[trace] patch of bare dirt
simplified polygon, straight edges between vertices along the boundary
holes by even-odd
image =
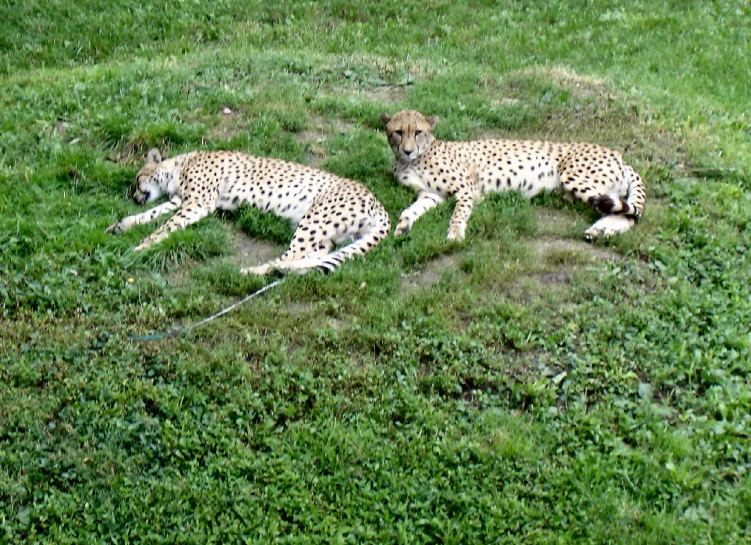
[[[592,76],[578,74],[573,69],[563,66],[538,66],[534,67],[530,67],[515,71],[510,74],[511,77],[533,77],[550,81],[557,87],[571,91],[575,98],[585,98],[594,96],[603,97],[612,96],[608,88],[606,80]]]
[[[314,307],[314,303],[307,301],[303,302],[291,302],[284,305],[285,310],[290,314],[294,314],[303,313],[312,310]]]
[[[250,237],[241,232],[232,230],[230,240],[234,250],[228,255],[211,258],[208,263],[226,262],[239,268],[259,265],[276,258],[282,255],[286,248],[282,246],[260,239]],[[196,263],[191,261],[178,266],[169,276],[169,282],[173,285],[180,285],[188,280],[190,271]]]
[[[361,93],[365,95],[370,101],[390,104],[403,101],[405,97],[405,86],[401,85],[384,85],[361,90]]]
[[[458,270],[460,256],[456,255],[443,255],[427,263],[422,269],[403,275],[401,282],[402,288],[410,291],[425,287],[433,286],[439,281],[441,273],[445,270],[450,269]]]
[[[511,134],[490,133],[480,136],[484,138],[529,138],[566,141],[590,141],[618,149],[631,157],[635,156],[645,160],[675,162],[683,147],[683,143],[674,135],[662,131],[659,127],[651,126],[646,106],[619,95],[612,83],[602,78],[578,73],[569,67],[552,65],[528,67],[510,72],[504,76],[498,90],[499,98],[491,102],[495,105],[512,105],[519,108],[530,107],[530,89],[536,89],[538,93],[541,82],[569,92],[567,103],[561,107],[555,107],[550,110],[542,132],[538,131],[533,135],[523,130],[515,131]],[[497,82],[487,81],[488,86],[496,86]]]
[[[146,152],[148,148],[145,143],[140,140],[142,139],[136,139],[129,142],[121,149],[117,148],[109,152],[106,157],[109,161],[120,164],[133,165],[139,165],[143,163],[145,159]],[[166,152],[162,152],[164,159],[168,156]],[[165,146],[158,146],[161,150],[165,149]]]
[[[315,302],[311,301],[290,301],[285,303],[280,304],[280,310],[290,317],[296,317],[302,321],[308,323],[312,323],[322,327],[328,327],[337,332],[351,327],[355,320],[346,316],[335,317],[327,314],[326,305],[319,301]]]
[[[234,110],[226,106],[220,108],[218,112],[219,116],[219,122],[210,128],[206,136],[202,139],[204,144],[211,142],[222,141],[227,141],[231,140],[240,134],[242,129],[241,120],[243,117],[243,112],[240,110]]]
[[[575,263],[587,260],[594,262],[603,260],[616,259],[622,259],[621,255],[609,249],[597,246],[583,240],[560,239],[554,238],[538,238],[531,241],[538,255],[543,258],[548,260],[552,257],[554,260],[558,260],[562,263],[569,261]],[[570,260],[566,260],[566,256],[570,256]]]
[[[551,286],[560,285],[568,283],[571,275],[567,272],[562,270],[543,274],[540,276],[539,280],[541,284]]]
[[[285,248],[281,246],[265,240],[250,237],[240,232],[234,232],[232,237],[235,250],[233,255],[228,258],[229,262],[242,267],[256,266],[279,257],[284,252]]]
[[[306,155],[306,163],[311,166],[317,166],[327,158],[327,153],[324,144],[327,139],[334,135],[340,134],[344,134],[353,128],[352,124],[346,121],[339,119],[330,120],[317,116],[310,119],[306,130],[295,133],[295,137],[297,141],[308,146],[309,151]]]
[[[540,236],[549,236],[561,238],[559,234],[569,232],[577,227],[576,226],[583,218],[576,214],[569,211],[546,207],[536,210],[536,223],[538,232]]]
[[[343,95],[361,100],[364,98],[369,101],[385,104],[390,104],[403,102],[406,97],[406,88],[408,85],[403,84],[389,85],[363,86],[354,84],[350,86],[341,88],[330,88],[322,91],[322,95],[328,95],[339,96]]]
[[[560,375],[562,368],[553,361],[551,361],[551,355],[537,349],[517,351],[511,351],[504,354],[504,361],[505,365],[509,370],[509,374],[520,380],[530,379],[537,380],[542,376],[552,378]]]
[[[530,244],[535,253],[535,257],[541,271],[536,273],[520,275],[512,284],[508,294],[525,301],[531,296],[543,290],[551,288],[565,289],[576,275],[580,274],[585,267],[604,261],[624,259],[622,255],[610,249],[597,246],[583,240],[548,237],[530,239]]]
[[[518,102],[524,102],[530,86],[538,87],[540,82],[568,91],[573,99],[583,102],[615,101],[617,97],[612,90],[612,86],[604,79],[592,76],[579,74],[571,68],[563,66],[551,66],[532,66],[509,72],[503,77],[502,82],[508,96],[502,102],[514,104]]]
[[[327,138],[336,134],[344,134],[354,128],[353,124],[341,119],[326,119],[320,116],[315,116],[310,119],[308,124],[309,128],[295,134],[295,138],[301,143],[321,143]]]
[[[348,326],[348,321],[342,320],[332,317],[327,317],[325,320],[326,325],[335,330],[335,331],[339,331]]]
[[[501,105],[505,106],[521,104],[521,102],[519,99],[508,97],[503,97],[503,98],[491,100],[491,106],[497,106]]]

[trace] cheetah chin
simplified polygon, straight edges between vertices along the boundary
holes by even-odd
[[[389,234],[390,220],[384,208],[371,192],[360,183],[302,165],[275,159],[256,157],[237,152],[223,151],[186,153],[169,159],[163,159],[158,149],[151,149],[148,154],[146,163],[137,174],[132,198],[139,204],[151,202],[164,195],[168,196],[168,201],[140,214],[123,218],[108,228],[107,232],[118,233],[137,225],[147,223],[168,212],[176,211],[172,217],[136,247],[135,251],[143,250],[167,238],[170,233],[197,222],[217,209],[232,210],[244,203],[288,219],[296,228],[290,247],[280,258],[259,266],[240,270],[246,274],[267,274],[275,271],[303,273],[312,269],[329,272],[337,268],[344,260],[368,252]],[[335,246],[348,241],[353,242],[335,251]]]
[[[620,153],[595,144],[579,143],[557,143],[542,141],[493,140],[462,142],[447,142],[436,139],[432,133],[439,120],[438,116],[426,117],[418,111],[401,111],[392,116],[385,113],[381,115],[394,156],[393,175],[399,182],[415,190],[418,196],[416,201],[402,212],[395,229],[395,236],[403,235],[426,212],[452,195],[456,197],[456,204],[446,238],[459,241],[465,237],[466,225],[475,204],[485,193],[518,190],[528,199],[544,190],[562,189],[565,197],[578,199],[594,207],[604,216],[586,231],[587,239],[613,236],[627,231],[644,212],[646,201],[645,187],[642,180],[632,167],[624,163]]]

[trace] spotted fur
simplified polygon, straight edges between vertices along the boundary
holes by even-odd
[[[225,151],[187,153],[168,159],[162,159],[160,152],[153,148],[148,154],[147,161],[137,175],[133,198],[140,205],[153,201],[166,194],[170,200],[143,213],[124,218],[108,228],[109,232],[117,233],[137,225],[150,222],[159,216],[176,210],[175,214],[151,235],[142,241],[135,251],[140,251],[167,238],[171,232],[181,229],[213,213],[217,209],[232,210],[245,202],[261,210],[289,219],[296,229],[289,249],[278,259],[256,267],[242,269],[242,273],[266,274],[274,270],[303,272],[315,268],[328,272],[338,267],[345,259],[368,252],[387,236],[390,229],[390,219],[383,207],[369,190],[360,183],[302,165],[275,159],[250,156],[242,153]],[[333,247],[348,240],[354,241],[335,252]]]
[[[544,190],[562,189],[565,197],[578,199],[595,207],[603,216],[585,232],[587,238],[607,237],[627,231],[643,213],[646,201],[645,187],[639,175],[623,161],[620,153],[595,144],[579,143],[557,143],[542,141],[488,140],[464,142],[447,142],[436,139],[432,133],[438,121],[438,116],[427,117],[416,111],[400,111],[392,117],[385,113],[381,115],[390,145],[395,155],[393,170],[395,179],[418,192],[418,199],[401,214],[395,230],[396,237],[405,233],[421,215],[451,195],[457,197],[447,236],[450,240],[462,240],[475,202],[485,193],[515,190],[530,198]]]

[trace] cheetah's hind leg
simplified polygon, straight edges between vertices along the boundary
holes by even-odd
[[[302,258],[294,260],[285,260],[283,256],[280,258],[255,267],[249,267],[241,269],[241,274],[253,274],[261,276],[276,272],[280,273],[291,272],[295,272],[299,274],[303,274],[316,267],[320,262],[322,257],[328,253],[327,252],[315,252]]]
[[[366,254],[376,246],[389,234],[391,225],[389,216],[378,203],[371,216],[351,224],[348,228],[340,230],[336,235],[335,242],[342,242],[346,240],[352,240],[352,242],[336,250],[316,258],[310,256],[297,264],[290,263],[284,265],[292,269],[298,267],[315,268],[325,273],[332,272],[346,260]]]
[[[596,238],[606,238],[625,233],[636,223],[632,217],[620,215],[608,215],[601,218],[585,231],[585,235],[588,240]]]
[[[310,218],[304,219],[298,227],[289,250],[280,258],[266,264],[240,270],[244,274],[267,274],[273,271],[304,273],[314,269],[327,273],[336,269],[346,260],[368,252],[387,236],[390,230],[390,220],[388,215],[379,204],[373,215],[359,221],[353,218],[337,227],[323,222],[314,225]],[[306,240],[301,234],[310,234],[310,228],[305,229],[309,223],[317,227],[315,235],[322,237],[315,241]],[[337,242],[343,242],[352,239],[351,243],[337,250],[331,251]],[[312,252],[303,245],[312,243],[319,246]]]
[[[309,213],[301,220],[296,229],[288,250],[279,258],[258,266],[240,269],[242,274],[266,275],[273,272],[295,271],[301,274],[316,266],[322,257],[328,254],[334,248],[334,243],[330,236],[326,236],[325,231],[327,227],[320,224],[314,224]]]

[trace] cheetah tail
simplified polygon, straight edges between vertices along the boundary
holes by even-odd
[[[602,213],[606,215],[621,215],[637,219],[643,214],[646,202],[646,193],[644,184],[641,178],[630,165],[624,165],[624,174],[628,179],[629,188],[628,193],[625,199],[619,196],[607,195],[601,195],[595,198],[593,204]]]
[[[346,260],[359,255],[363,255],[368,252],[387,236],[390,231],[391,223],[388,215],[385,210],[381,209],[376,212],[370,217],[368,230],[361,237],[349,244],[320,258],[318,264],[314,266],[325,273],[331,272],[337,268]]]
[[[630,166],[626,164],[625,171],[629,178],[629,189],[627,199],[628,204],[635,212],[631,215],[637,220],[644,212],[646,204],[646,191],[644,182],[638,173]]]

